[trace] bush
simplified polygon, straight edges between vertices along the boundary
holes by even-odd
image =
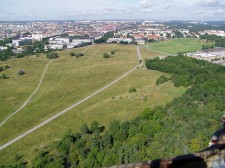
[[[158,85],[166,82],[170,80],[171,79],[164,75],[160,76],[156,81],[156,85]]]
[[[73,56],[75,56],[75,54],[76,53],[72,52],[70,54],[71,58]]]
[[[8,78],[6,74],[0,74],[0,79],[7,79]]]
[[[16,73],[19,75],[24,75],[25,73],[25,71],[21,70],[20,70]]]
[[[49,53],[51,54],[46,54],[46,57],[49,59],[54,59],[59,57],[57,53]]]
[[[104,53],[103,56],[103,58],[110,58],[110,55],[108,53]]]
[[[84,54],[82,53],[77,53],[71,52],[70,55],[71,57],[75,56],[77,58],[84,56]]]
[[[115,51],[111,51],[111,54],[115,54]]]
[[[9,69],[11,67],[8,65],[6,65],[2,68],[4,68],[4,70]]]
[[[129,93],[133,93],[138,91],[134,88],[130,88],[129,91]]]
[[[76,58],[78,58],[84,56],[84,54],[82,53],[77,53],[75,54]]]

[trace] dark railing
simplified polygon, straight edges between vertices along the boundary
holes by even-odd
[[[149,161],[138,163],[130,163],[130,164],[114,166],[110,167],[111,168],[225,168],[225,144],[218,144],[210,147],[204,150],[194,154],[181,155],[173,158],[167,159],[161,159]]]

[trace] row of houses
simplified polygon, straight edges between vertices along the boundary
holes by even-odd
[[[225,31],[219,30],[207,30],[199,32],[199,34],[204,35],[204,34],[213,35],[224,37],[225,37]]]

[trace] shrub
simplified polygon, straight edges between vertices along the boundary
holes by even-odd
[[[129,91],[129,93],[133,93],[137,91],[135,88],[130,88]]]
[[[166,82],[170,80],[170,78],[169,78],[165,75],[163,75],[159,77],[156,81],[156,85],[158,85]]]
[[[115,51],[111,51],[111,54],[115,54]]]
[[[8,78],[6,74],[0,74],[0,79],[7,79]]]
[[[70,54],[71,58],[73,56],[75,56],[75,54],[76,53],[72,52]]]
[[[49,54],[50,53],[46,54],[46,57],[49,59],[54,59],[59,57],[57,53],[51,53]]]
[[[25,71],[21,70],[20,70],[16,73],[19,75],[24,75],[25,73]]]
[[[84,56],[84,54],[82,53],[77,53],[75,54],[76,58],[78,58]]]
[[[110,55],[108,53],[104,53],[103,56],[103,58],[110,58]]]
[[[2,68],[4,68],[4,70],[9,69],[11,67],[8,65],[6,65]]]

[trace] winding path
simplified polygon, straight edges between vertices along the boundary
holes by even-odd
[[[0,127],[9,119],[14,115],[24,108],[29,102],[34,95],[35,93],[36,95],[36,93],[39,89],[41,85],[44,78],[44,77],[49,65],[52,61],[51,59],[46,66],[44,70],[41,78],[38,85],[34,91],[31,95],[22,105],[23,106],[18,107],[20,108],[18,109],[7,117],[7,118],[0,123]]]
[[[26,136],[38,129],[52,121],[62,115],[79,105],[95,96],[96,95],[100,93],[105,90],[125,77],[129,74],[134,71],[139,67],[142,66],[143,63],[140,63],[140,59],[141,61],[142,59],[140,52],[139,46],[137,46],[137,54],[139,62],[139,65],[133,68],[121,76],[105,86],[98,90],[92,94],[81,100],[65,109],[53,116],[41,123],[36,126],[25,132],[1,146],[0,147],[0,151],[4,149],[10,145],[21,139]]]
[[[31,95],[24,103],[21,107],[11,114],[4,120],[0,123],[0,127],[9,119],[14,115],[24,108],[29,102],[34,95],[39,89],[43,81],[44,77],[49,65],[52,61],[51,59],[46,66],[43,72],[42,76],[38,85],[35,90]],[[85,49],[81,51],[82,53],[86,51],[90,46],[86,47],[85,48]]]

